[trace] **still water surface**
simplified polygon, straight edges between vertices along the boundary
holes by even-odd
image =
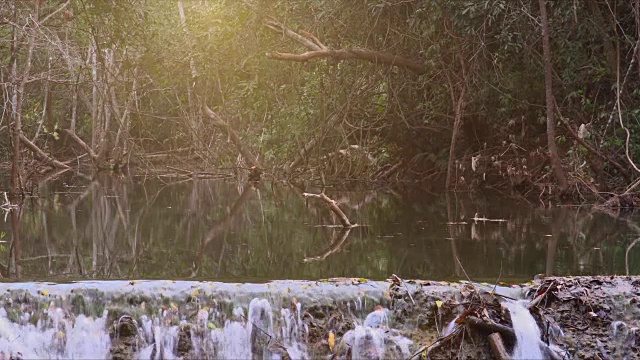
[[[391,190],[384,189],[347,191],[328,188],[326,194],[339,201],[351,221],[363,225],[347,232],[327,225],[340,224],[325,205],[314,199],[303,199],[302,191],[319,192],[318,188],[302,188],[277,183],[245,184],[215,180],[168,181],[104,177],[94,181],[71,179],[48,184],[37,198],[29,198],[15,220],[20,231],[16,242],[10,214],[0,217],[0,270],[3,276],[14,280],[143,279],[193,279],[246,282],[279,279],[315,279],[337,277],[360,277],[383,280],[393,274],[406,278],[449,280],[465,278],[464,271],[474,280],[515,282],[529,279],[539,273],[564,275],[607,274],[640,274],[640,245],[634,248],[633,241],[640,236],[632,227],[640,222],[636,215],[621,219],[583,207],[553,207],[505,198],[495,194],[455,194],[435,196],[417,189]]]

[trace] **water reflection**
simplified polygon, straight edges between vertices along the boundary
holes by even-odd
[[[7,210],[10,216],[0,223],[5,242],[0,244],[0,274],[3,278],[30,280],[58,280],[84,278],[192,278],[214,280],[257,281],[272,279],[313,279],[344,276],[383,279],[394,273],[403,278],[462,279],[465,272],[475,280],[521,281],[539,273],[567,275],[640,273],[640,225],[637,217],[618,218],[582,207],[564,207],[549,209],[492,195],[452,194],[435,198],[414,188],[404,191],[372,190],[347,192],[329,188],[324,191],[339,203],[352,222],[365,225],[349,230],[317,225],[340,224],[323,202],[304,200],[302,191],[318,192],[322,190],[270,183],[238,185],[218,180],[192,180],[177,182],[147,181],[101,176],[89,182],[76,179],[50,184],[41,189],[41,197],[29,199],[21,209]]]

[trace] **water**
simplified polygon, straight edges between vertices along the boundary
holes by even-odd
[[[462,266],[473,280],[492,282],[499,277],[506,282],[526,281],[538,273],[565,275],[640,273],[640,246],[630,246],[637,235],[626,222],[586,208],[570,207],[545,208],[547,204],[519,202],[493,194],[455,194],[435,196],[419,189],[389,190],[384,189],[344,191],[329,187],[325,192],[339,202],[353,223],[365,224],[346,233],[335,227],[318,226],[338,223],[324,204],[301,196],[302,191],[320,192],[312,186],[301,189],[274,183],[264,183],[255,188],[230,182],[207,180],[168,181],[100,177],[93,182],[71,177],[41,187],[41,197],[28,199],[20,213],[0,217],[0,274],[14,280],[127,279],[193,279],[236,281],[264,281],[274,279],[315,279],[345,276],[384,279],[393,274],[406,278],[457,280],[465,278]],[[20,236],[15,244],[12,216],[16,217]],[[638,217],[630,217],[629,221],[638,223]]]
[[[449,322],[442,332],[442,336],[446,336],[452,333],[455,328],[457,324],[456,321],[459,319],[460,315],[457,315],[454,319]]]
[[[357,324],[354,329],[348,331],[343,335],[344,342],[350,346],[351,350],[352,359],[374,359],[397,358],[406,358],[411,355],[410,347],[412,343],[410,340],[402,336],[395,330],[389,327],[388,309],[378,307],[373,312],[369,313],[362,324]]]
[[[516,344],[511,355],[515,359],[545,359],[540,348],[540,344],[541,332],[535,320],[526,306],[529,302],[525,300],[520,300],[516,301],[507,301],[505,304],[510,314],[514,331],[516,336]]]
[[[5,308],[0,308],[0,354],[4,354],[7,358],[11,356],[27,359],[63,358],[74,359],[99,358],[103,359],[108,357],[111,342],[107,330],[106,322],[107,312],[98,318],[87,317],[81,313],[74,319],[59,308],[52,306],[47,311],[48,318],[38,318],[35,325],[28,322],[32,315],[28,312],[21,313],[21,322],[16,323],[9,320]]]
[[[0,308],[0,356],[30,359],[74,359],[97,358],[174,359],[183,357],[209,359],[281,359],[287,357],[294,359],[310,359],[318,356],[315,344],[323,339],[313,338],[303,316],[308,318],[314,305],[327,304],[345,311],[347,321],[356,325],[336,341],[336,347],[351,346],[354,358],[407,358],[414,343],[393,329],[387,314],[389,310],[377,305],[375,309],[353,309],[347,304],[367,299],[370,305],[382,301],[387,283],[369,282],[365,284],[297,282],[273,282],[266,284],[248,284],[148,281],[132,285],[127,281],[107,282],[61,284],[39,283],[26,283],[0,284],[5,306]],[[192,295],[185,297],[186,289],[192,289]],[[327,313],[316,322],[329,318]]]

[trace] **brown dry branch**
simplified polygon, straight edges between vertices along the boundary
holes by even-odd
[[[409,297],[413,305],[416,305],[416,303],[409,289],[403,279],[402,279],[398,276],[396,274],[392,274],[391,277],[392,281],[393,281],[399,284],[404,287],[407,292],[407,294]]]
[[[628,186],[624,193],[622,194],[628,194],[633,190],[639,185],[640,185],[640,177],[639,179],[635,181],[635,182]]]
[[[331,58],[337,60],[354,59],[366,61],[376,64],[384,64],[404,68],[419,75],[426,73],[427,69],[421,61],[408,58],[398,55],[368,49],[356,48],[331,49],[318,40],[315,36],[305,31],[296,32],[290,29],[280,22],[270,17],[265,23],[266,26],[298,42],[310,51],[298,54],[279,52],[269,52],[265,55],[270,59],[283,60],[302,62],[317,58]]]
[[[263,169],[261,165],[256,158],[244,145],[244,144],[235,130],[231,127],[229,123],[223,119],[220,115],[209,108],[207,104],[206,105],[203,100],[202,107],[205,114],[212,122],[213,125],[224,131],[231,140],[237,149],[244,158],[250,165],[259,169]]]
[[[455,330],[445,336],[440,337],[433,343],[427,346],[423,346],[417,351],[405,360],[411,360],[423,354],[423,358],[429,358],[430,353],[446,343],[446,342],[452,340],[465,328],[461,327],[457,327]]]
[[[55,168],[64,169],[68,169],[69,166],[53,158],[48,155],[41,149],[21,133],[20,133],[19,137],[22,143],[30,150],[39,158]]]
[[[57,178],[57,177],[66,172],[72,169],[70,168],[72,167],[67,167],[65,168],[60,168],[47,174],[46,176],[38,180],[38,186],[40,186],[46,184],[53,179]]]
[[[345,213],[341,210],[336,201],[330,198],[323,193],[318,194],[308,193],[304,192],[303,195],[306,198],[310,198],[308,197],[319,199],[325,202],[329,206],[331,210],[339,219],[341,223],[343,228],[351,228],[357,226],[351,223]]]
[[[91,158],[94,163],[97,163],[98,159],[98,156],[89,145],[80,138],[73,130],[74,129],[63,129],[63,131],[66,134],[84,149],[85,151]]]
[[[492,351],[497,360],[508,360],[511,358],[507,352],[499,332],[495,332],[488,336],[488,341],[490,345]]]
[[[625,178],[629,178],[628,170],[623,167],[617,162],[609,157],[605,156],[596,149],[590,145],[583,139],[581,138],[565,117],[563,117],[557,104],[554,108],[558,116],[567,129],[571,137],[591,153],[595,155],[602,160],[611,164],[618,169]]]
[[[286,167],[285,171],[288,175],[305,161],[307,160],[307,156],[318,144],[324,140],[324,136],[321,135],[312,137],[307,143],[299,152],[291,163]],[[329,126],[338,126],[342,120],[342,116],[337,113],[335,113],[330,116],[328,123]],[[346,104],[342,107],[345,108]]]
[[[504,337],[512,340],[516,338],[514,330],[511,327],[504,325],[491,321],[484,320],[474,316],[468,316],[464,318],[464,323],[479,330],[484,331],[490,333],[500,333]]]
[[[403,164],[402,160],[397,162],[397,163],[393,165],[385,171],[375,176],[375,180],[387,180],[388,178],[399,170]]]
[[[504,337],[514,341],[516,338],[515,331],[510,327],[491,321],[483,320],[473,316],[467,316],[464,321],[468,325],[484,332],[497,333]],[[563,358],[553,350],[545,343],[538,339],[538,343],[547,359],[560,360]]]

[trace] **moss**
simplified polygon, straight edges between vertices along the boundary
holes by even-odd
[[[70,300],[72,308],[76,314],[84,314],[89,316],[94,315],[89,313],[89,309],[83,295],[79,294],[75,295],[72,295]]]

